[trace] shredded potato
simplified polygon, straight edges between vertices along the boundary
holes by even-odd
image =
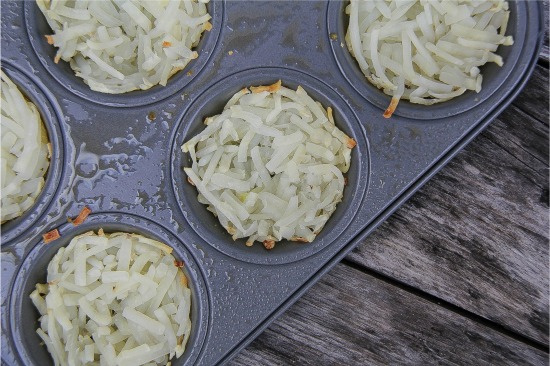
[[[46,130],[38,110],[34,104],[27,100],[15,84],[1,71],[1,156],[1,222],[3,223],[19,216],[31,207],[42,190],[45,181],[44,177],[49,166],[49,144]]]
[[[184,266],[171,255],[172,249],[164,244],[135,234],[117,233],[106,235],[101,229],[97,234],[90,232],[73,238],[67,247],[62,247],[48,264],[47,284],[37,284],[30,297],[41,316],[39,320],[40,326],[37,331],[57,365],[118,365],[122,366],[155,365],[165,365],[173,357],[179,357],[183,354],[191,329],[190,311],[191,293],[187,285],[187,279],[179,267]]]
[[[158,84],[165,86],[170,77],[199,55],[191,49],[197,46],[203,32],[212,28],[206,6],[209,0],[169,1],[151,1],[109,0],[97,1],[35,0],[55,34],[46,36],[47,42],[59,48],[54,60],[57,64],[61,60],[68,61],[78,77],[82,78],[93,90],[105,93],[123,93],[140,89],[144,90]]]
[[[480,67],[491,61],[502,67],[503,62],[501,57],[494,53],[500,45],[513,45],[512,36],[505,36],[509,16],[508,3],[502,0],[440,0],[370,1],[352,0],[346,8],[346,12],[349,16],[349,25],[346,36],[347,45],[368,80],[387,94],[392,96],[391,102],[383,117],[389,118],[395,110],[400,99],[406,99],[413,103],[428,105],[448,100],[462,94],[467,90],[480,91],[482,83]]]
[[[277,241],[284,239],[301,242],[311,242],[322,229],[342,198],[345,184],[344,174],[350,168],[351,150],[357,143],[336,127],[330,107],[326,109],[310,97],[300,85],[296,91],[283,87],[280,81],[272,85],[246,88],[238,92],[229,100],[221,114],[206,119],[207,128],[183,144],[182,151],[190,154],[193,166],[184,169],[190,183],[198,189],[198,201],[208,205],[208,209],[214,213],[233,239],[248,238],[246,244],[250,246],[256,241],[263,242],[266,249],[272,249]]]

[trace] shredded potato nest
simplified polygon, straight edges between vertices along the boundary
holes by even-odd
[[[101,228],[98,233],[90,232],[73,238],[67,247],[61,247],[48,266],[46,284],[37,284],[30,297],[40,314],[40,327],[36,330],[57,365],[165,365],[173,357],[179,357],[183,354],[191,329],[190,311],[191,295],[186,277],[180,269],[183,265],[172,256],[172,248],[160,242],[135,234],[122,233],[104,234]]]
[[[383,117],[389,118],[395,110],[400,99],[406,99],[413,103],[428,105],[448,100],[463,94],[466,90],[481,91],[482,77],[480,67],[490,62],[503,66],[503,59],[495,53],[499,45],[513,45],[512,36],[505,36],[510,13],[508,3],[502,0],[452,0],[370,1],[352,0],[346,8],[346,12],[349,16],[349,25],[346,36],[347,45],[368,80],[393,98]]]
[[[15,84],[1,71],[1,78],[1,201],[1,224],[19,216],[31,207],[42,190],[45,181],[44,177],[49,166],[50,146],[44,124],[36,106],[31,102],[27,100]]]
[[[311,242],[322,229],[342,199],[345,183],[344,173],[348,171],[351,161],[351,150],[357,143],[336,127],[331,108],[325,109],[320,103],[313,100],[300,85],[295,91],[282,86],[280,81],[272,85],[246,88],[234,95],[227,103],[222,113],[205,119],[206,129],[183,144],[182,151],[189,154],[192,162],[191,168],[183,168],[190,183],[198,189],[198,201],[207,205],[234,240],[247,237],[246,245],[250,246],[256,241],[263,242],[266,249],[272,249],[276,242],[284,239],[301,242]]]
[[[206,5],[209,0],[170,1],[166,0],[151,1],[109,0],[96,1],[36,0],[39,7],[54,33],[46,36],[47,42],[59,48],[54,60],[56,64],[61,60],[67,61],[78,76],[95,91],[106,93],[123,93],[140,89],[145,90],[157,84],[165,86],[172,75],[181,70],[192,60],[198,58],[198,53],[192,50],[199,42],[203,32],[212,28]]]

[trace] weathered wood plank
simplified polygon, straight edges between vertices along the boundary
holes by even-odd
[[[527,114],[537,119],[548,126],[548,108],[549,104],[548,95],[549,75],[548,66],[544,67],[540,65],[537,65],[529,81],[523,90],[513,102],[513,104]]]
[[[546,32],[544,42],[540,55],[540,59],[547,64],[548,64],[550,55],[549,43],[548,32]]]
[[[307,293],[248,347],[232,361],[231,365],[389,365],[398,364],[523,365],[547,365],[548,355],[439,306],[346,265],[339,264]]]
[[[545,29],[546,29],[545,33],[544,42],[540,55],[540,58],[546,62],[546,64],[548,64],[549,58],[549,38],[548,25],[548,21],[550,14],[550,9],[549,11],[550,6],[548,1],[546,0],[544,2],[545,19],[546,25]]]
[[[516,159],[523,164],[536,172],[535,177],[539,180],[532,183],[543,188],[544,179],[548,174],[548,125],[539,123],[526,114],[521,110],[512,105],[504,111],[502,115],[495,120],[492,127],[486,130],[485,135],[491,142],[497,145],[501,149],[509,153],[511,159]],[[525,124],[516,122],[522,120],[531,120],[529,129],[525,128]]]
[[[548,345],[548,229],[548,125],[539,121],[548,119],[548,104],[537,120],[524,112],[530,101],[528,95],[519,99],[476,139],[348,257],[352,261],[427,292],[540,342]],[[547,80],[533,78],[525,93],[538,88],[543,89],[548,100]]]

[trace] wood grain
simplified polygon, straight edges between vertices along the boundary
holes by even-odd
[[[537,71],[522,95],[477,138],[349,256],[349,260],[427,292],[542,343],[548,344],[548,123],[548,91],[541,87],[548,83],[548,70],[538,66]],[[537,104],[538,119],[526,113],[530,104]]]
[[[230,363],[234,365],[376,365],[415,364],[419,365],[438,364],[471,365],[543,365],[548,363],[548,355],[532,348],[443,308],[344,264],[339,264],[317,284],[266,331]]]
[[[513,102],[513,105],[528,115],[538,120],[542,123],[548,125],[548,90],[549,76],[548,65],[545,66],[537,65],[530,79],[525,88],[517,97]]]
[[[546,64],[548,67],[549,55],[549,41],[548,22],[550,15],[550,7],[549,2],[548,0],[544,0],[545,21],[545,25],[546,33],[545,31],[544,41],[542,49],[540,53],[540,59],[542,59]],[[540,1],[542,0],[537,0]]]

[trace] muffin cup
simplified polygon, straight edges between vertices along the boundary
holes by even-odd
[[[183,243],[168,230],[153,222],[141,217],[127,214],[115,213],[99,213],[90,215],[84,223],[76,227],[69,223],[62,225],[58,229],[62,237],[45,245],[40,235],[33,240],[34,246],[24,260],[17,274],[11,291],[9,311],[10,328],[13,336],[12,340],[21,362],[26,365],[44,365],[48,359],[53,364],[52,359],[45,346],[41,345],[42,341],[35,331],[39,326],[38,320],[40,316],[29,296],[37,283],[46,283],[47,269],[48,264],[61,247],[68,245],[71,239],[85,232],[92,231],[97,232],[101,228],[107,233],[119,232],[136,233],[164,243],[173,248],[172,254],[176,259],[184,262],[182,269],[188,280],[188,285],[191,291],[191,314],[192,330],[184,353],[180,358],[172,359],[172,365],[192,365],[199,356],[207,335],[209,327],[209,292],[203,275],[196,261]]]
[[[63,119],[62,114],[52,94],[45,91],[35,83],[33,82],[31,78],[14,66],[2,60],[2,69],[17,86],[28,100],[35,104],[41,116],[48,135],[48,139],[51,145],[52,156],[50,158],[49,166],[44,177],[45,183],[40,193],[31,207],[20,216],[3,223],[1,229],[1,240],[2,244],[6,243],[15,238],[36,223],[47,210],[59,187],[64,168],[63,167],[66,160],[66,156],[64,140],[64,136],[61,131],[60,122]]]
[[[104,105],[116,107],[126,107],[141,106],[157,102],[177,93],[193,81],[207,64],[210,58],[215,51],[220,33],[223,26],[224,12],[224,1],[212,1],[206,5],[211,16],[212,29],[203,33],[198,45],[193,50],[199,54],[198,58],[190,61],[186,67],[169,78],[166,86],[156,85],[146,90],[136,90],[131,92],[119,94],[110,94],[94,91],[81,78],[77,77],[68,62],[62,60],[55,64],[54,60],[57,50],[53,45],[49,45],[46,41],[45,35],[52,34],[52,31],[35,1],[24,1],[25,22],[29,39],[33,49],[41,64],[60,84],[76,95],[87,100]]]
[[[246,262],[266,264],[282,264],[301,260],[316,253],[337,240],[339,236],[352,221],[360,205],[367,190],[369,179],[369,154],[368,143],[362,127],[357,118],[346,102],[327,85],[307,74],[284,68],[256,68],[239,72],[228,77],[213,85],[196,98],[180,119],[172,145],[171,168],[171,181],[178,206],[189,224],[207,243],[229,256]],[[345,175],[348,179],[343,198],[323,229],[311,243],[292,242],[284,240],[277,243],[268,253],[261,243],[256,243],[251,247],[246,247],[244,238],[234,241],[212,213],[207,210],[207,206],[198,202],[196,188],[188,183],[183,168],[191,166],[189,154],[184,154],[181,150],[181,145],[204,128],[204,118],[221,113],[225,104],[233,94],[246,87],[271,84],[280,79],[283,85],[295,90],[300,84],[313,99],[320,102],[325,108],[332,106],[336,125],[349,136],[355,139],[358,145],[352,149],[350,169]]]
[[[401,100],[393,114],[411,119],[426,120],[436,120],[461,114],[479,105],[498,90],[513,71],[523,50],[526,36],[526,29],[520,25],[520,20],[528,17],[528,8],[525,1],[509,1],[510,7],[510,15],[506,35],[512,35],[515,43],[511,46],[499,46],[496,53],[503,58],[504,65],[500,67],[494,63],[488,63],[480,68],[483,76],[482,90],[478,93],[468,90],[464,94],[447,101],[428,106],[411,103],[407,100]],[[349,51],[345,38],[349,22],[349,17],[344,11],[350,1],[329,1],[327,7],[327,27],[331,41],[330,45],[337,67],[347,81],[361,96],[380,109],[382,114],[389,105],[391,97],[368,81],[356,60]]]

